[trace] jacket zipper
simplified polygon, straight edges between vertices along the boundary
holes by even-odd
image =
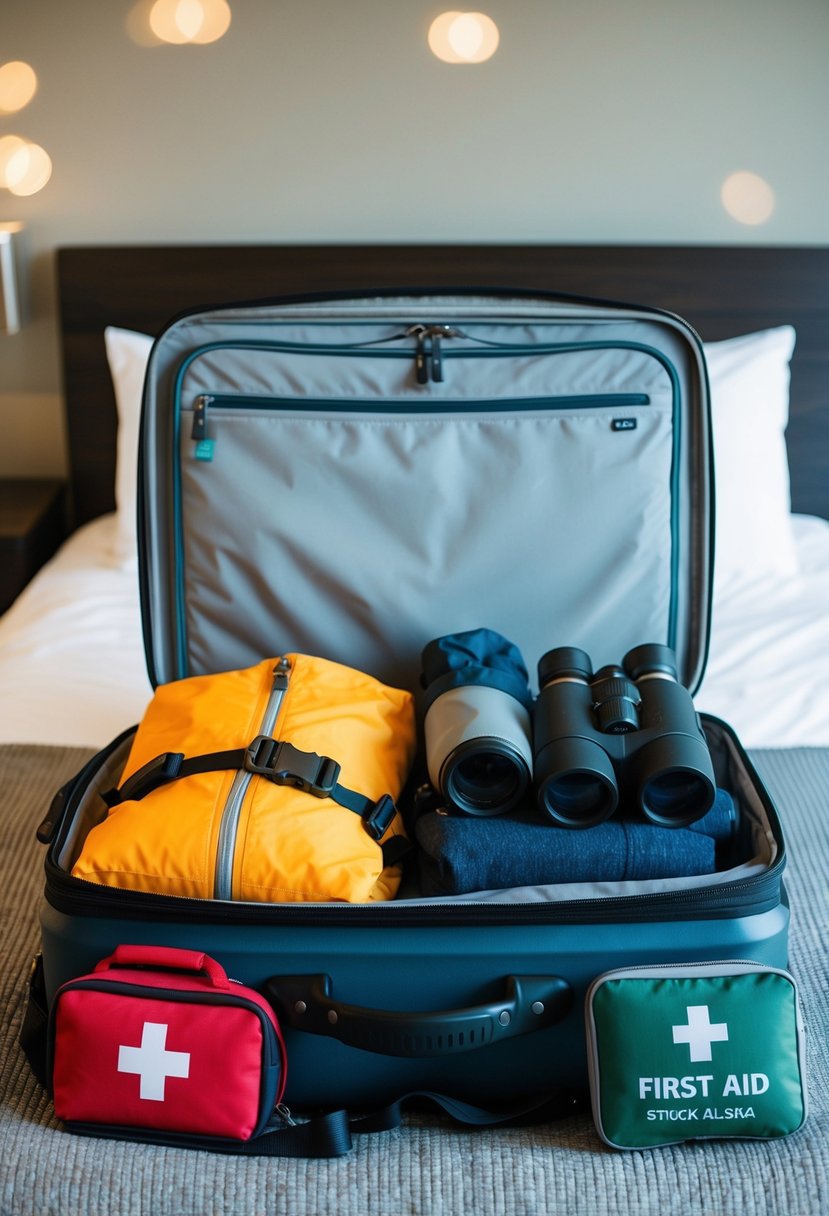
[[[232,900],[232,877],[240,817],[244,799],[254,774],[245,770],[238,770],[235,775],[222,814],[218,838],[213,899]],[[264,713],[257,734],[273,736],[284,697],[288,689],[290,669],[290,662],[282,657],[273,669],[273,681]]]

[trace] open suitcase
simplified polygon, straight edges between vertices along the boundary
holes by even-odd
[[[254,303],[185,315],[171,323],[152,349],[145,388],[141,443],[139,546],[145,646],[153,683],[249,666],[268,656],[292,651],[330,658],[415,692],[422,646],[440,635],[485,625],[515,640],[531,667],[554,645],[579,645],[599,664],[614,662],[639,642],[663,642],[675,649],[682,680],[693,691],[703,679],[711,593],[713,490],[707,382],[701,343],[682,319],[652,309],[548,295],[455,293]],[[236,979],[269,993],[282,1022],[290,1065],[286,1101],[297,1108],[377,1105],[425,1089],[483,1105],[587,1086],[582,1005],[592,979],[614,967],[734,959],[786,966],[788,921],[782,832],[773,805],[734,733],[722,721],[704,719],[718,784],[732,793],[739,812],[741,850],[727,869],[692,878],[516,888],[425,899],[410,885],[393,901],[355,904],[261,903],[164,895],[97,885],[70,874],[88,831],[107,812],[100,793],[118,783],[133,735],[116,738],[59,794],[40,834],[49,843],[42,925],[47,997],[123,943],[181,946],[208,952]]]

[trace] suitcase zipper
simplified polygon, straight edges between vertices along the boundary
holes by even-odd
[[[416,380],[421,385],[428,383],[430,379],[435,383],[443,382],[443,370],[442,339],[461,337],[474,341],[479,339],[469,339],[469,335],[454,327],[446,324],[429,324],[417,323],[409,327],[403,336],[416,338],[415,362]]]
[[[233,868],[240,816],[244,799],[254,774],[245,770],[238,770],[235,775],[221,817],[218,839],[213,898],[231,901]],[[272,736],[275,728],[289,683],[290,663],[286,658],[281,658],[274,668],[272,685],[258,732],[259,735]]]
[[[317,905],[305,904],[266,904],[165,895],[106,887],[70,876],[47,862],[47,900],[58,911],[72,915],[172,922],[234,924],[288,924],[298,922],[302,927],[451,928],[470,924],[479,927],[540,924],[626,924],[721,919],[763,914],[780,904],[780,883],[784,865],[782,857],[763,873],[714,888],[693,888],[680,892],[662,892],[625,896],[609,896],[559,902],[501,903],[466,901],[458,904],[398,903]]]
[[[260,410],[294,408],[309,410],[321,409],[339,412],[349,411],[417,413],[436,409],[434,403],[414,400],[390,400],[376,403],[329,398],[304,398],[216,393],[199,395],[195,398],[192,410],[193,417],[190,438],[198,444],[208,436],[208,412],[214,409],[229,410]],[[650,395],[643,393],[618,393],[611,394],[569,395],[558,397],[535,397],[449,402],[441,402],[440,410],[457,413],[514,410],[562,410],[632,408],[651,405]]]
[[[184,376],[192,363],[202,356],[217,351],[265,351],[277,354],[415,360],[415,380],[421,385],[443,381],[443,359],[448,358],[505,358],[530,355],[552,355],[601,350],[625,350],[638,351],[655,359],[667,372],[676,391],[677,375],[675,367],[662,352],[645,344],[625,340],[553,343],[541,341],[537,344],[494,342],[472,336],[448,324],[414,323],[402,332],[372,342],[349,344],[323,343],[242,341],[234,343],[210,343],[191,351],[178,370],[175,389],[176,402],[179,403]],[[476,345],[443,351],[443,339],[462,338]],[[378,349],[388,343],[400,341],[407,338],[415,338],[415,349]]]

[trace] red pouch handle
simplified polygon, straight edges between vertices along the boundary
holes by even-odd
[[[173,947],[145,945],[122,944],[118,946],[112,954],[97,964],[94,969],[96,973],[108,969],[112,966],[149,966],[186,971],[205,973],[214,987],[225,989],[230,988],[230,982],[224,969],[218,962],[203,952]]]

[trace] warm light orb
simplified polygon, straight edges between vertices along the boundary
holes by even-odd
[[[199,44],[211,43],[221,38],[227,31],[231,23],[231,11],[227,0],[201,0],[203,11],[203,19],[199,30],[193,37],[193,41]]]
[[[45,150],[39,145],[23,141],[23,146],[12,153],[5,164],[4,183],[11,192],[18,196],[27,196],[35,194],[45,186],[51,177],[52,169],[52,162]]]
[[[10,61],[0,67],[0,113],[14,113],[26,106],[35,94],[37,87],[37,76],[30,65],[22,61]]]
[[[498,47],[500,37],[498,27],[490,17],[480,12],[465,12],[449,11],[442,14],[432,22],[428,35],[428,41],[431,51],[442,61],[450,63],[481,63],[492,57]]]
[[[157,0],[150,12],[149,20],[152,31],[161,40],[172,44],[195,43],[210,43],[220,38],[226,33],[231,21],[231,10],[226,0]]]
[[[8,189],[7,170],[10,161],[20,150],[26,148],[26,141],[21,137],[14,135],[7,135],[0,138],[0,187]]]
[[[726,211],[737,221],[746,225],[759,225],[765,223],[771,216],[775,208],[775,198],[773,190],[766,180],[753,172],[739,171],[733,173],[726,178],[721,187],[721,200]]]

